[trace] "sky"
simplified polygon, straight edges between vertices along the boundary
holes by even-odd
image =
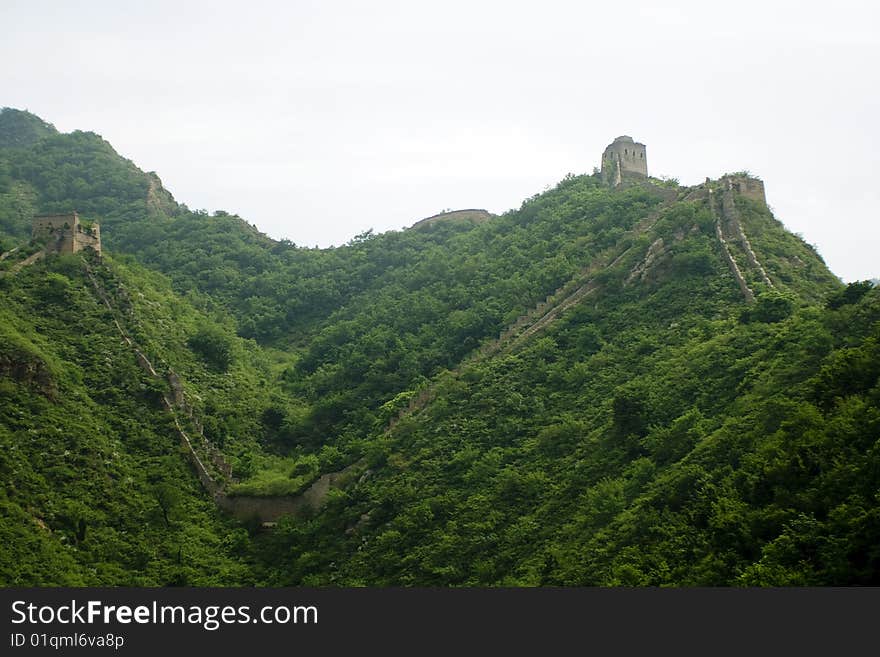
[[[676,178],[689,185],[744,169],[765,180],[768,203],[780,221],[817,248],[831,269],[845,281],[879,277],[880,137],[880,4],[873,0],[722,2],[495,0],[393,1],[171,2],[0,0],[0,105],[29,110],[64,131],[94,130],[142,169],[156,171],[177,200],[195,209],[236,213],[271,236],[305,246],[336,246],[367,230],[397,230],[446,209],[481,208],[500,214],[572,173],[591,173],[607,143],[624,133],[647,145],[649,174]]]

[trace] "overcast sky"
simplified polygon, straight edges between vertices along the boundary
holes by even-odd
[[[268,234],[306,246],[342,244],[363,231],[399,229],[447,208],[484,208],[500,214],[570,173],[591,173],[605,145],[625,133],[647,145],[649,173],[694,184],[730,171],[747,170],[765,179],[768,201],[779,220],[817,247],[833,271],[846,281],[880,276],[877,254],[880,243],[880,124],[880,4],[874,1],[798,2],[528,1],[326,2],[168,2],[0,0],[0,105],[31,110],[63,131],[95,130],[141,168],[156,171],[178,200],[191,208],[235,212]]]

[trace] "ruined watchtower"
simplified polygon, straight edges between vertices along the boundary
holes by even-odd
[[[636,142],[629,136],[619,136],[611,144],[607,146],[602,156],[601,172],[605,180],[616,186],[624,178],[633,175],[647,177],[647,167],[646,148],[644,144]]]
[[[91,248],[100,254],[101,248],[100,228],[98,223],[82,222],[76,212],[72,213],[34,216],[32,226],[32,239],[36,240],[45,241],[45,253],[72,254],[87,248]]]

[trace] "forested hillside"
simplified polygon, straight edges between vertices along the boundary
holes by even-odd
[[[267,541],[266,574],[273,583],[579,585],[768,585],[877,584],[880,561],[880,513],[877,506],[880,349],[880,294],[863,286],[831,299],[833,308],[760,305],[751,312],[698,283],[706,278],[695,276],[690,281],[660,284],[664,289],[624,290],[577,309],[521,350],[469,367],[445,383],[423,413],[404,420],[371,451],[372,476],[307,523],[288,521]],[[271,554],[297,555],[280,567]]]
[[[162,384],[140,367],[131,347],[121,340],[113,316],[95,293],[79,256],[62,256],[0,278],[0,446],[2,521],[0,525],[0,580],[6,585],[185,585],[216,585],[248,582],[248,572],[235,548],[248,533],[221,515],[200,488],[179,445],[172,418],[161,406]],[[252,359],[245,345],[234,344],[234,383],[192,355],[184,336],[223,329],[179,300],[145,271],[129,271],[117,264],[109,263],[144,302],[158,307],[148,318],[158,325],[153,331],[125,322],[158,368],[167,359],[223,402],[228,414],[234,412],[237,393],[259,374],[260,363]],[[242,436],[252,436],[248,408],[235,418]],[[92,262],[99,275],[104,267]]]
[[[62,134],[34,115],[7,109],[0,112],[0,250],[9,254],[0,264],[4,345],[0,354],[0,400],[4,514],[0,572],[3,583],[471,585],[723,585],[860,584],[880,582],[880,408],[880,294],[870,283],[842,285],[811,246],[784,229],[761,200],[734,191],[741,174],[692,188],[646,178],[610,188],[598,175],[572,175],[501,216],[480,222],[437,222],[402,231],[358,235],[342,248],[310,249],[272,240],[235,215],[192,211],[93,132]],[[305,508],[269,529],[228,517],[199,485],[173,423],[210,449],[201,455],[226,496],[290,500],[340,472],[349,472],[322,495],[319,508]],[[105,256],[55,256],[15,271],[39,247],[27,244],[33,214],[74,211],[101,224]],[[184,401],[173,409],[162,401],[176,395]],[[136,352],[149,359],[153,377]]]

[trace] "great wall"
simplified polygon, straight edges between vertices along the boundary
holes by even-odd
[[[736,205],[734,190],[740,195],[766,204],[763,185],[760,181],[743,176],[724,176],[716,188],[708,180],[706,184],[707,202],[715,217],[715,231],[730,271],[737,283],[747,303],[754,303],[755,295],[745,278],[742,270],[738,264],[731,248],[731,240],[736,240],[744,253],[749,266],[758,272],[761,282],[769,287],[774,287],[765,269],[760,263],[743,228]]]
[[[520,316],[494,339],[485,343],[462,361],[455,369],[443,373],[412,397],[408,405],[389,421],[385,433],[391,432],[401,420],[422,410],[434,397],[438,388],[444,381],[458,378],[464,369],[492,356],[509,352],[532,336],[546,328],[564,312],[598,290],[601,285],[597,280],[598,274],[616,265],[633,251],[634,245],[618,252],[612,247],[602,252],[588,265],[552,294]],[[657,208],[626,233],[624,237],[636,237],[650,230],[661,216],[664,209],[678,198],[679,190],[656,187],[663,199]]]
[[[36,252],[13,264],[9,270],[0,274],[13,274],[45,257],[49,254],[73,254],[87,249],[100,255],[102,248],[101,243],[100,226],[94,222],[82,222],[76,212],[62,214],[40,215],[33,217],[31,243],[40,247]],[[0,262],[4,261],[20,251],[20,246],[0,255]]]
[[[491,219],[495,216],[483,209],[460,209],[462,210],[445,211],[425,218],[412,225],[411,229],[418,228],[422,228],[433,225],[440,222],[447,223],[460,223],[469,222],[477,224],[492,220]]]
[[[164,362],[161,374],[123,325],[136,319],[130,304],[127,315],[118,308],[86,258],[82,258],[85,271],[98,297],[110,312],[114,326],[144,372],[168,388],[162,396],[162,407],[171,415],[176,433],[203,487],[220,509],[241,520],[254,518],[266,525],[272,525],[281,517],[320,509],[331,489],[345,487],[370,475],[363,462],[356,462],[340,471],[322,474],[302,494],[279,496],[228,495],[228,487],[236,482],[231,467],[220,450],[204,436],[202,425],[188,400],[181,377]],[[773,288],[772,281],[756,255],[743,228],[736,205],[737,197],[748,198],[766,204],[763,182],[745,175],[729,175],[691,188],[674,188],[655,185],[648,180],[645,147],[628,137],[618,137],[602,155],[602,177],[613,187],[646,184],[662,198],[655,209],[624,234],[625,241],[634,242],[640,236],[650,233],[668,206],[677,201],[704,201],[715,218],[715,234],[723,257],[746,302],[752,303],[755,297],[733,252],[732,243],[741,249],[746,261],[743,266],[752,269],[763,284]],[[566,311],[601,289],[600,274],[617,265],[638,247],[631,245],[621,250],[611,247],[601,252],[565,284],[514,321],[495,338],[484,343],[459,363],[455,369],[443,372],[426,386],[410,395],[407,405],[390,418],[382,432],[387,435],[404,419],[415,415],[425,408],[435,396],[442,383],[459,377],[466,368],[494,355],[509,353],[549,326]],[[35,218],[34,235],[48,241],[47,246],[12,266],[8,273],[13,273],[52,252],[71,253],[90,247],[100,255],[100,236],[96,224],[87,231],[78,230],[79,221],[75,214]],[[671,248],[661,236],[655,236],[644,256],[630,271],[625,281],[627,285],[639,282]],[[439,214],[420,221],[414,226],[423,226],[446,220],[481,222],[490,220],[493,216],[483,210],[465,210]],[[123,284],[116,281],[116,297],[127,295]],[[0,262],[16,253],[17,248],[0,256]],[[181,420],[189,424],[194,440],[185,429]],[[684,235],[675,234],[672,241],[683,239]]]
[[[324,474],[298,496],[234,496],[227,493],[228,487],[238,481],[232,476],[232,468],[218,448],[204,436],[202,425],[187,398],[180,376],[168,364],[163,364],[164,375],[160,374],[129,332],[124,329],[122,315],[88,261],[82,258],[83,266],[96,294],[110,312],[116,329],[124,343],[130,347],[140,368],[150,377],[163,382],[168,391],[162,394],[162,406],[171,417],[178,437],[202,486],[220,509],[241,520],[256,519],[265,524],[271,524],[284,515],[297,515],[308,509],[317,509],[323,502],[331,486],[340,484],[352,475],[353,468],[349,467],[340,472]],[[190,436],[181,424],[181,419],[188,421],[195,439]],[[124,286],[117,281],[117,293],[127,294]],[[135,316],[131,310],[127,313],[130,321]]]
[[[411,397],[407,406],[399,411],[388,423],[385,433],[391,432],[400,421],[419,412],[429,404],[442,382],[458,378],[464,369],[496,354],[507,353],[547,327],[564,312],[601,288],[597,278],[598,274],[616,265],[636,248],[630,246],[614,256],[613,249],[605,250],[567,283],[517,319],[494,339],[484,344],[452,370],[443,373]],[[735,195],[756,200],[766,205],[764,187],[761,181],[745,175],[723,176],[717,183],[707,179],[706,183],[683,191],[667,188],[651,186],[664,197],[659,207],[626,233],[624,237],[634,237],[648,232],[659,219],[664,209],[676,200],[695,201],[705,200],[716,219],[715,224],[716,236],[724,258],[747,303],[753,303],[755,295],[747,283],[730,249],[729,236],[732,232],[747,255],[748,263],[759,272],[762,282],[773,288],[773,283],[760,263],[748,240],[736,209]],[[642,183],[644,156],[633,158],[635,170],[626,172],[615,152],[633,143],[631,139],[624,137],[616,140],[606,151],[602,161],[614,165],[614,173],[608,183],[615,187],[620,186],[628,176],[630,184]],[[651,243],[645,256],[631,271],[625,283],[630,283],[644,277],[644,273],[667,249],[661,236]],[[722,190],[721,209],[717,207],[715,198],[718,189]],[[637,144],[641,149],[644,154],[644,144]],[[674,239],[683,239],[683,235],[676,235]]]

